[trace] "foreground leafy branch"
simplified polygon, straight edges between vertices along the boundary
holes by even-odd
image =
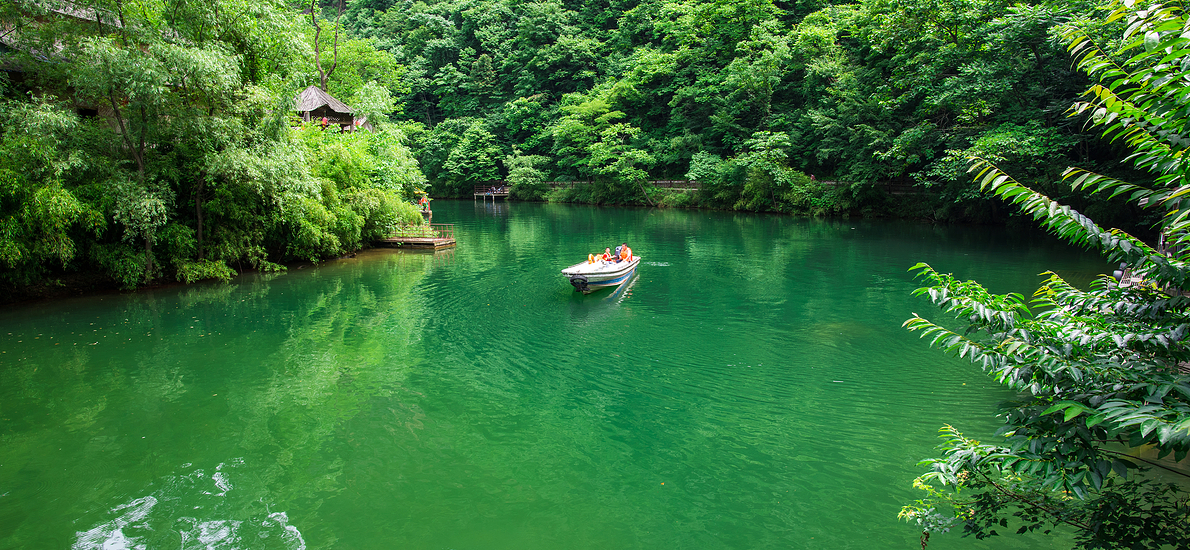
[[[961,328],[953,329],[915,314],[904,326],[943,350],[970,361],[1022,396],[1001,406],[1000,445],[989,445],[970,439],[951,426],[942,427],[943,456],[921,462],[930,469],[914,482],[928,497],[905,507],[900,517],[917,522],[923,530],[923,548],[932,534],[962,523],[964,533],[981,538],[997,535],[1013,521],[1018,533],[1072,528],[1079,548],[1190,548],[1190,496],[1183,486],[1155,481],[1141,465],[1158,465],[1180,475],[1178,469],[1134,456],[1128,449],[1151,447],[1160,459],[1167,456],[1181,462],[1190,451],[1190,377],[1181,371],[1190,364],[1190,333],[1190,255],[1182,251],[1190,241],[1190,179],[1183,155],[1190,143],[1190,39],[1182,37],[1188,22],[1180,4],[1142,6],[1131,1],[1114,5],[1108,20],[1126,23],[1125,48],[1116,55],[1108,55],[1074,25],[1064,33],[1080,69],[1098,81],[1072,109],[1072,115],[1091,114],[1090,123],[1133,149],[1132,164],[1156,175],[1157,186],[1146,188],[1078,169],[1068,169],[1063,177],[1076,189],[1119,196],[1163,213],[1161,232],[1172,247],[1161,251],[1119,229],[1105,229],[1083,214],[1025,186],[986,160],[974,158],[971,169],[983,190],[1017,206],[1049,230],[1073,244],[1097,250],[1112,262],[1123,262],[1143,283],[1124,285],[1105,275],[1081,291],[1051,272],[1029,302],[1017,294],[995,295],[973,281],[961,281],[922,262],[912,268],[926,285],[915,292],[954,318]]]

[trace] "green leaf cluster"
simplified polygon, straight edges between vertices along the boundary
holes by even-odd
[[[981,538],[995,535],[1013,519],[1019,531],[1048,530],[1060,525],[1073,529],[1079,548],[1186,548],[1190,535],[1190,493],[1186,490],[1188,474],[1163,458],[1181,463],[1190,453],[1190,352],[1190,283],[1186,252],[1188,204],[1180,198],[1190,181],[1183,162],[1185,117],[1190,111],[1190,49],[1182,48],[1189,15],[1176,5],[1147,5],[1130,1],[1114,4],[1106,21],[1124,23],[1118,51],[1104,51],[1082,22],[1071,22],[1063,32],[1079,68],[1096,81],[1070,114],[1075,118],[1093,112],[1090,122],[1110,140],[1128,146],[1133,167],[1151,174],[1153,185],[1134,184],[1082,169],[1067,168],[1063,177],[1074,190],[1125,197],[1138,206],[1154,211],[1166,246],[1154,247],[1120,229],[1104,229],[1081,212],[1017,181],[988,158],[972,158],[971,168],[981,189],[1016,206],[1047,229],[1074,244],[1100,251],[1109,260],[1127,266],[1127,280],[1103,276],[1084,291],[1051,273],[1029,301],[1017,294],[995,295],[974,281],[960,281],[923,263],[913,268],[927,285],[915,292],[954,317],[961,328],[951,328],[916,315],[904,324],[937,347],[979,365],[990,376],[1019,393],[1019,398],[1002,405],[998,445],[981,444],[949,426],[943,428],[943,456],[923,463],[931,469],[916,482],[930,497],[906,507],[901,516],[918,522],[927,533],[946,523],[933,518],[941,507],[970,534]],[[1180,484],[1163,483],[1144,471],[1154,466],[1183,477]],[[1141,454],[1143,448],[1155,451],[1156,459]]]

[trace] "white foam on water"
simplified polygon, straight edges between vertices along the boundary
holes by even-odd
[[[187,521],[191,523],[190,529],[179,529],[182,542],[181,549],[197,549],[202,548],[206,549],[237,548],[236,543],[239,538],[235,532],[243,522],[229,520],[199,521],[194,518],[179,518],[179,521]]]
[[[200,543],[210,547],[217,543],[234,541],[234,533],[241,523],[240,521],[219,520],[203,522],[198,525],[199,530],[198,539]]]
[[[644,262],[643,261],[644,265],[659,267],[667,267],[671,265],[667,262]]]
[[[72,550],[147,550],[153,542],[144,540],[153,532],[174,531],[181,537],[180,550],[225,550],[258,548],[262,543],[261,539],[269,539],[268,548],[284,548],[288,550],[305,550],[306,546],[300,530],[289,524],[286,512],[250,512],[252,507],[244,508],[241,496],[237,513],[236,500],[228,496],[235,489],[230,469],[245,464],[241,458],[217,465],[215,473],[208,477],[201,468],[160,480],[161,490],[113,508],[110,513],[118,516],[86,531],[78,531]],[[209,517],[174,516],[181,509]],[[221,492],[215,493],[203,489],[212,485]],[[233,520],[226,516],[242,516]],[[159,502],[169,503],[158,507]],[[192,467],[188,462],[183,468]]]
[[[216,494],[216,496],[224,496],[232,487],[225,473],[221,472],[217,472],[210,477],[221,491],[222,492]]]
[[[102,549],[105,550],[127,550],[131,548],[144,548],[144,546],[135,544],[134,540],[131,540],[124,536],[121,529],[117,529],[103,542]]]
[[[306,546],[299,530],[295,527],[288,524],[288,518],[286,512],[275,512],[268,515],[269,519],[274,521],[284,529],[281,538],[294,550],[305,550]]]
[[[123,532],[124,528],[129,526],[138,527],[145,527],[144,521],[158,501],[152,496],[147,496],[132,501],[112,509],[111,513],[119,513],[125,511],[117,518],[86,531],[76,532],[76,541],[71,550],[145,550],[146,546],[140,543],[139,538],[126,536]]]

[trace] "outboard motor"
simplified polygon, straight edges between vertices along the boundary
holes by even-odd
[[[1117,282],[1123,282],[1123,277],[1127,270],[1127,264],[1123,262],[1119,264],[1119,269],[1113,272],[1113,276]]]
[[[576,291],[586,294],[590,292],[588,285],[588,279],[582,275],[573,275],[568,279]]]

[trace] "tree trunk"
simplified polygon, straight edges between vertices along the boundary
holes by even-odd
[[[119,126],[122,138],[129,151],[137,165],[138,171],[138,182],[143,183],[145,170],[145,162],[143,156],[143,149],[138,149],[134,144],[128,134],[128,129],[113,93],[109,92],[109,100],[112,107],[115,118]]]
[[[644,185],[644,180],[638,180],[638,186],[647,202],[652,206],[655,207],[656,205],[649,196],[647,191]]]
[[[323,81],[323,90],[329,92],[326,88],[326,78],[330,77],[337,67],[337,46],[340,28],[340,20],[344,10],[344,0],[340,0],[335,25],[335,31],[333,43],[333,62]]]
[[[329,70],[324,70],[321,61],[321,50],[319,42],[319,38],[322,30],[317,17],[318,11],[317,0],[311,0],[310,6],[312,23],[315,29],[314,50],[316,67],[319,73],[320,79],[320,88],[329,93],[327,86],[328,79],[335,70],[337,66],[337,45],[339,33],[339,24],[344,8],[344,1],[340,0],[335,25],[333,45],[333,60]]]
[[[198,260],[205,260],[203,244],[203,219],[201,203],[204,190],[204,180],[200,179],[197,185],[194,202],[197,224],[197,244]]]
[[[152,252],[152,241],[146,234],[144,247],[145,251],[145,261],[144,282],[148,283],[151,279],[154,264]]]

